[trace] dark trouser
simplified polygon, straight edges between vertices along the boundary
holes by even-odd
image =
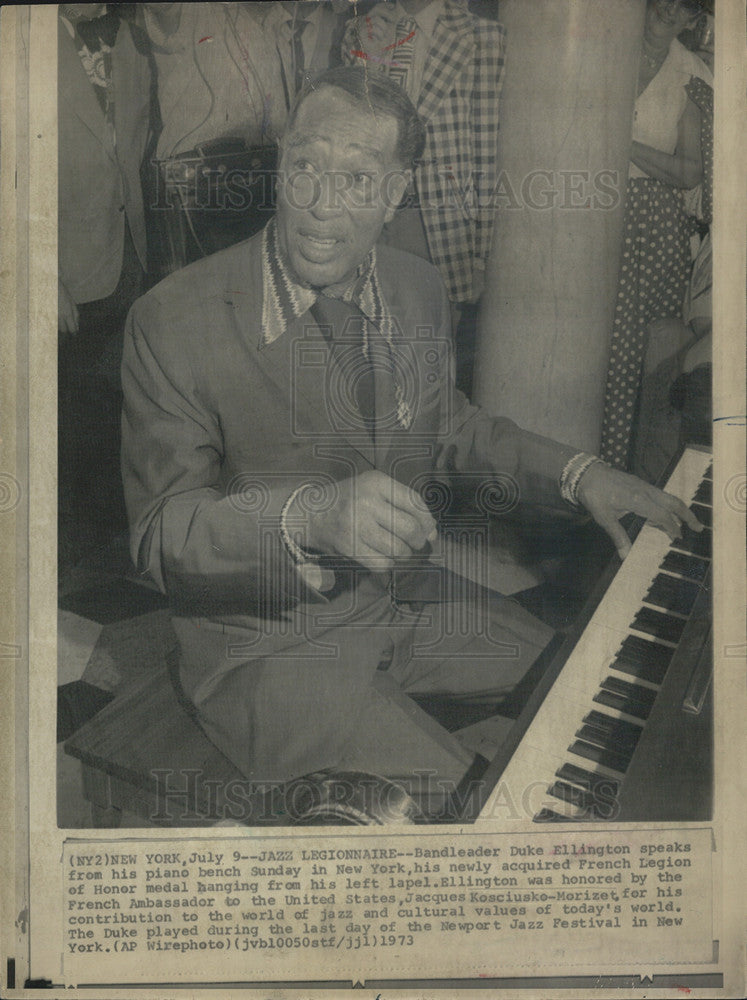
[[[255,658],[242,660],[242,649],[252,637],[251,631],[201,620],[174,619],[181,647],[181,679],[208,736],[251,781],[284,782],[327,767],[341,772],[362,771],[394,779],[410,793],[429,800],[429,811],[439,809],[469,771],[476,749],[473,742],[464,743],[458,732],[449,732],[420,707],[448,696],[456,704],[481,705],[488,715],[498,713],[552,637],[553,631],[514,602],[494,593],[491,601],[456,600],[445,604],[393,605],[384,596],[365,611],[314,635],[314,644],[301,642],[273,650],[271,637],[264,648],[257,642]]]
[[[112,294],[103,299],[79,304],[79,331],[72,335],[60,335],[58,354],[58,545],[60,569],[72,565],[92,550],[105,544],[127,527],[120,470],[120,453],[122,394],[120,373],[124,325],[130,306],[143,291],[143,272],[128,230],[126,230],[123,265],[118,285]]]

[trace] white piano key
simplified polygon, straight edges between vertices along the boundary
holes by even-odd
[[[645,524],[554,684],[548,693],[476,822],[494,822],[504,816],[508,799],[521,808],[522,819],[530,821],[542,807],[572,819],[582,818],[584,810],[546,793],[556,779],[556,772],[565,763],[572,763],[588,772],[620,781],[622,777],[618,772],[574,754],[568,750],[587,713],[594,708],[613,719],[621,719],[645,726],[645,721],[592,701],[608,675],[656,692],[658,686],[615,669],[612,664],[624,638],[631,633],[673,649],[677,646],[630,627],[671,545],[669,538],[656,528]],[[713,459],[708,452],[688,447],[683,453],[665,489],[689,504]]]

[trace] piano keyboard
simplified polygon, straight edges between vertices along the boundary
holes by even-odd
[[[699,615],[708,589],[711,552],[712,470],[710,453],[694,448],[685,449],[665,488],[688,503],[699,520],[708,526],[700,533],[684,528],[681,538],[672,543],[664,533],[645,524],[532,721],[475,821],[486,822],[501,816],[507,802],[532,806],[531,814],[536,822],[605,819],[614,819],[616,803],[651,716],[670,669],[696,603]]]

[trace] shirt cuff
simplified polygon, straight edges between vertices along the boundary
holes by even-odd
[[[571,458],[566,464],[561,473],[559,480],[560,493],[562,498],[577,510],[584,509],[578,498],[578,487],[583,477],[590,467],[596,464],[607,464],[599,457],[588,453],[580,452]]]
[[[301,534],[300,527],[293,535],[287,523],[289,510],[297,497],[306,488],[305,484],[293,491],[283,505],[280,516],[280,532],[282,540],[295,565],[297,571],[304,584],[308,587],[322,592],[332,589],[335,583],[334,573],[328,569],[323,569],[319,562],[320,556],[302,547],[300,538]]]

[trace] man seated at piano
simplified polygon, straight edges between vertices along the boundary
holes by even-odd
[[[439,563],[439,523],[429,508],[429,483],[466,475],[481,488],[509,482],[521,503],[588,513],[608,532],[622,560],[631,546],[619,518],[632,511],[674,539],[686,526],[697,533],[701,526],[683,501],[573,448],[522,430],[508,419],[472,405],[452,385],[449,300],[435,267],[376,240],[396,210],[424,144],[423,125],[405,93],[389,79],[351,67],[328,70],[299,94],[282,139],[278,213],[256,237],[170,275],[136,303],[129,317],[124,360],[123,471],[134,561],[169,597],[179,644],[179,682],[209,737],[252,782],[281,784],[315,772],[369,773],[398,781],[431,819],[443,815],[447,799],[486,764],[458,731],[449,733],[411,697],[442,696],[500,707],[549,642],[554,632],[512,600],[463,583]]]

